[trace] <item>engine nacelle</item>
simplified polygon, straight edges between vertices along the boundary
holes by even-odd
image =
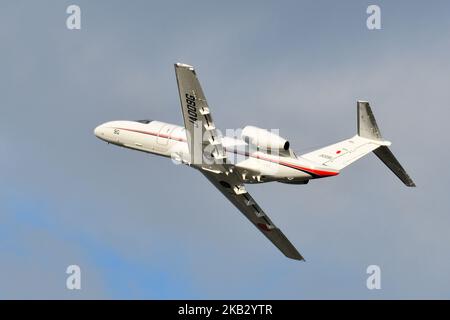
[[[264,129],[252,126],[246,126],[242,131],[241,138],[249,144],[256,146],[260,148],[271,150],[289,150],[289,142],[285,139],[275,134]]]

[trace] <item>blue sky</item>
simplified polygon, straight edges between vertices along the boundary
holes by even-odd
[[[344,1],[263,1],[170,1],[160,2],[138,1],[3,1],[0,6],[0,38],[2,42],[0,93],[0,298],[200,299],[419,298],[450,298],[449,212],[448,129],[449,106],[450,6],[447,1]],[[345,169],[338,177],[313,181],[304,187],[272,183],[248,187],[253,196],[308,260],[303,264],[285,258],[197,172],[157,157],[109,146],[94,138],[93,127],[108,120],[149,118],[178,124],[182,123],[173,65],[176,61],[195,64],[218,128],[239,128],[248,124],[278,129],[300,153],[349,137],[356,132],[356,99],[370,100],[383,135],[393,142],[392,150],[418,184],[416,189],[406,188],[372,155]],[[65,25],[67,6],[74,3],[82,8],[82,30],[69,32]],[[82,271],[82,291],[66,290],[66,269],[69,264],[78,264]],[[382,30],[370,31],[366,28],[367,5],[379,4],[382,15]],[[366,289],[367,265],[380,265],[382,272],[382,290]]]

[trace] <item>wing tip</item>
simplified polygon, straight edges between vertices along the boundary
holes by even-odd
[[[299,257],[287,257],[293,260],[295,260],[301,262],[306,262],[306,260],[301,256]]]
[[[291,259],[303,262],[307,262],[306,261],[302,255],[298,252],[298,251],[292,254],[285,254],[285,256]]]
[[[183,63],[181,63],[177,62],[176,64],[175,62],[175,67],[188,69],[192,71],[194,71],[194,67],[190,65]]]
[[[409,187],[416,187],[416,184],[412,181],[408,182],[406,185]]]

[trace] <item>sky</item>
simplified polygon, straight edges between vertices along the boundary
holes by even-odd
[[[0,299],[450,299],[450,204],[448,193],[450,187],[448,119],[450,115],[450,3],[446,1],[131,1],[2,1],[0,5],[0,261]],[[111,120],[153,119],[182,125],[182,119],[173,66],[176,61],[195,65],[218,129],[234,129],[249,125],[279,130],[299,154],[353,136],[356,131],[356,99],[369,100],[384,138],[393,142],[391,149],[417,184],[417,188],[407,188],[372,154],[344,169],[339,176],[312,181],[307,185],[264,184],[248,186],[248,190],[307,260],[300,262],[285,258],[198,172],[159,157],[107,145],[92,134],[97,125]],[[81,268],[81,290],[66,289],[66,267],[76,264]],[[73,3],[81,7],[81,30],[66,29],[67,7]],[[370,30],[366,27],[367,7],[376,3],[381,9],[381,30]],[[369,265],[379,265],[381,272],[381,290],[369,290],[366,285]]]

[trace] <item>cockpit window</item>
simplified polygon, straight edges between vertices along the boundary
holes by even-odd
[[[147,124],[151,122],[153,120],[135,120],[135,122],[144,123],[142,124]]]

